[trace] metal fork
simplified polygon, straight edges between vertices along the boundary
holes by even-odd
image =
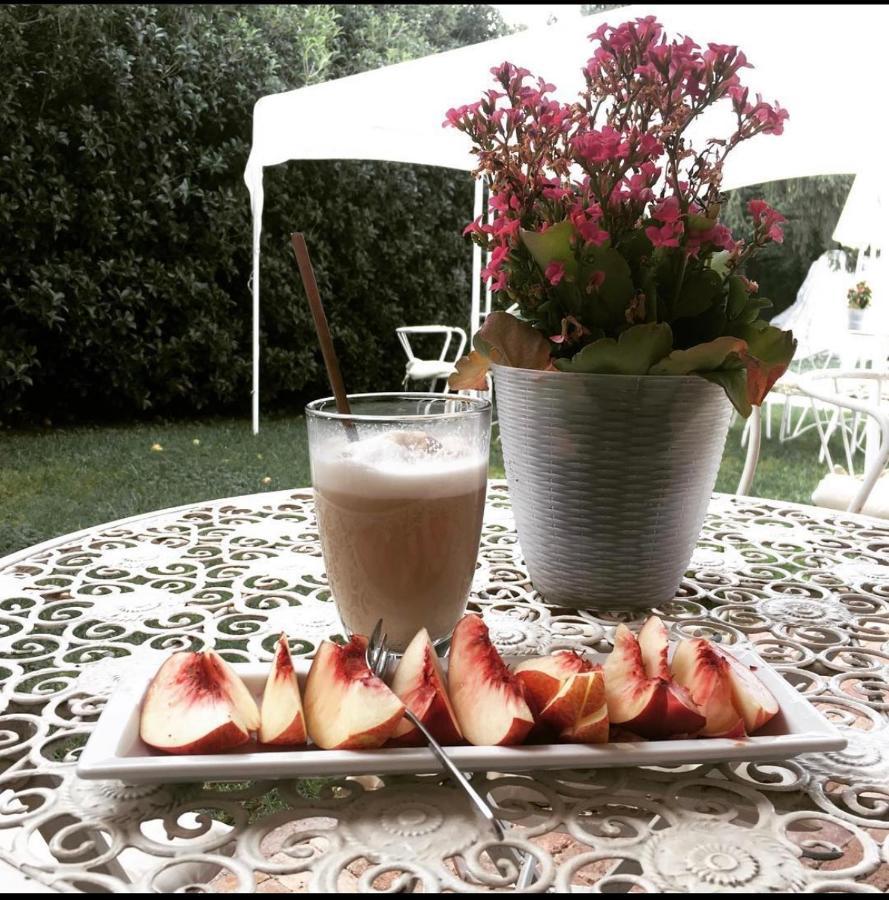
[[[499,842],[506,839],[506,831],[503,824],[495,815],[487,802],[467,779],[424,725],[409,708],[405,707],[405,714],[423,735],[430,748],[452,778],[461,788],[482,818],[487,822]],[[379,619],[369,639],[366,651],[366,662],[372,673],[378,677],[385,675],[392,652],[387,648],[387,636],[383,631],[383,620]],[[516,883],[517,888],[529,887],[536,879],[537,871],[534,858],[531,854],[524,855],[512,847],[506,851],[513,863],[522,866]]]

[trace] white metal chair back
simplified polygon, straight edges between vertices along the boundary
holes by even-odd
[[[853,513],[861,512],[868,500],[889,459],[889,409],[880,403],[885,399],[884,384],[889,384],[889,370],[856,369],[852,370],[820,369],[803,373],[795,383],[795,389],[803,396],[835,408],[834,416],[826,428],[816,416],[816,423],[828,463],[831,464],[827,443],[845,411],[854,413],[855,417],[852,429],[841,429],[850,472],[848,478],[853,479],[852,457],[859,444],[860,423],[867,419],[867,437],[863,477],[855,480],[854,488],[846,505],[846,511]],[[746,462],[737,492],[740,496],[747,494],[752,483],[759,457],[761,433],[761,411],[758,407],[753,410]],[[851,389],[840,390],[840,382],[851,385]],[[851,433],[851,440],[846,436]]]
[[[463,354],[467,343],[467,335],[463,328],[451,326],[433,325],[405,326],[396,329],[397,336],[407,356],[407,361],[403,385],[406,389],[411,381],[429,381],[428,390],[434,392],[436,382],[443,379],[445,383],[444,391],[447,392],[447,379],[453,370],[456,362]],[[441,350],[437,359],[431,360],[421,359],[417,357],[411,344],[411,337],[425,336],[439,335],[443,338]]]

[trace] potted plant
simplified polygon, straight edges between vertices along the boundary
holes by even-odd
[[[759,134],[781,135],[787,114],[779,105],[751,99],[738,74],[749,63],[737,47],[668,39],[654,16],[596,30],[578,101],[569,104],[552,99],[554,86],[507,62],[491,70],[497,84],[477,102],[449,110],[445,123],[468,134],[489,189],[490,222],[481,217],[465,230],[490,253],[483,273],[503,306],[515,305],[517,315],[497,310],[488,317],[450,382],[455,389],[483,389],[489,370],[493,373],[505,463],[522,548],[534,586],[550,601],[573,606],[657,605],[674,597],[700,531],[721,456],[733,406],[744,417],[762,400],[794,356],[794,337],[759,318],[769,303],[743,274],[744,263],[767,242],[781,242],[783,217],[761,200],[748,203],[753,232],[743,241],[719,221],[723,162],[738,145]],[[715,103],[733,111],[734,130],[693,148],[689,128]]]
[[[861,330],[864,316],[864,312],[870,305],[872,297],[872,290],[864,280],[856,284],[854,288],[850,288],[847,293],[848,305],[848,326],[850,330]]]

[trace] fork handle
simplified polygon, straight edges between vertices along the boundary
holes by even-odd
[[[503,825],[496,817],[488,804],[459,769],[425,726],[410,709],[406,707],[405,714],[424,736],[430,748],[451,776],[463,790],[480,814],[490,825],[498,841],[505,840],[505,831]],[[524,888],[533,883],[537,871],[533,855],[523,855],[510,847],[510,855],[515,863],[521,866],[517,888]]]
[[[494,815],[489,805],[467,779],[424,725],[411,710],[406,708],[405,714],[424,736],[430,748],[451,776],[460,786],[483,818],[488,822],[499,841],[503,841],[505,837],[505,832],[501,823]]]

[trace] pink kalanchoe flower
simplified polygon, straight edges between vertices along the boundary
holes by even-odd
[[[675,196],[671,196],[660,202],[654,209],[651,216],[662,223],[673,223],[679,221],[681,214],[679,199]]]
[[[747,206],[748,212],[752,215],[755,230],[760,232],[776,243],[783,243],[783,230],[780,224],[786,222],[786,218],[762,200],[750,200]]]
[[[645,233],[654,247],[679,247],[679,238],[683,232],[683,227],[681,221],[666,222],[662,227],[650,226],[645,228]]]
[[[559,344],[567,342],[571,343],[590,333],[589,329],[580,323],[572,314],[563,318],[561,324],[561,333],[549,337],[550,341]]]
[[[731,251],[735,249],[736,243],[729,228],[721,224],[717,224],[701,232],[688,234],[685,246],[685,251],[688,256],[696,258],[704,245],[709,244],[719,249]]]
[[[495,292],[505,291],[508,286],[508,274],[505,269],[501,269],[491,283],[491,290]]]
[[[544,198],[546,199],[560,201],[572,195],[572,191],[560,186],[557,184],[545,187],[542,192]]]
[[[565,273],[565,268],[564,263],[557,261],[552,261],[547,267],[544,274],[551,285],[555,286],[559,284],[563,278]]]
[[[609,232],[602,229],[596,221],[590,220],[585,220],[579,223],[575,221],[575,226],[586,244],[600,246],[610,238]]]
[[[579,201],[572,206],[569,214],[571,222],[586,244],[601,245],[610,238],[609,232],[599,227],[603,212],[599,204],[593,203],[586,207]]]
[[[706,239],[716,247],[722,250],[732,251],[734,249],[736,242],[729,228],[722,224],[716,224],[710,229],[705,234]]]
[[[513,218],[508,218],[504,216],[500,216],[495,218],[492,225],[481,226],[483,229],[497,236],[499,240],[504,241],[509,238],[517,236],[519,232],[521,223],[519,219]]]
[[[586,289],[586,293],[590,294],[599,289],[604,284],[605,278],[605,273],[600,270],[595,270],[587,281]]]
[[[504,213],[510,209],[513,196],[509,191],[504,190],[499,192],[491,194],[488,201],[488,206],[499,213]]]
[[[492,252],[488,265],[482,269],[481,275],[484,280],[488,280],[492,282],[491,286],[493,290],[502,290],[505,285],[506,274],[502,269],[502,265],[509,254],[509,246],[497,246]]]
[[[767,134],[781,135],[783,131],[783,122],[790,117],[788,112],[780,107],[777,102],[773,105],[763,101],[761,95],[757,94],[757,104],[748,110],[750,114],[762,127],[762,133]]]
[[[492,233],[496,230],[494,226],[484,223],[481,216],[479,218],[471,222],[464,228],[463,233],[464,236],[470,234],[483,235]]]
[[[646,132],[640,135],[638,139],[637,151],[639,154],[648,158],[655,159],[662,155],[664,151],[664,147],[654,135]]]
[[[622,141],[621,133],[610,126],[606,126],[599,130],[592,130],[576,137],[574,141],[574,148],[579,155],[591,163],[602,163],[614,159],[624,158],[627,154],[629,149],[626,143]]]

